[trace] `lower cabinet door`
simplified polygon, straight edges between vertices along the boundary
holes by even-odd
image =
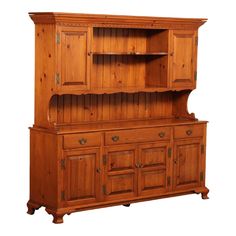
[[[104,161],[104,183],[103,187],[104,197],[107,200],[125,200],[125,198],[129,198],[137,196],[137,167],[136,169],[137,158],[136,149],[134,145],[124,145],[120,146],[109,147],[105,148],[105,153],[103,163]]]
[[[204,155],[201,151],[202,140],[200,139],[192,139],[188,140],[176,141],[175,142],[174,161],[173,186],[173,190],[181,190],[190,189],[195,187],[200,186],[201,172],[201,161],[202,155]]]
[[[94,149],[73,151],[69,151],[65,152],[64,157],[64,161],[65,161],[63,169],[64,173],[64,197],[65,202],[69,205],[74,204],[78,205],[79,204],[83,204],[92,203],[98,201],[99,196],[100,182],[99,156],[100,151],[99,147],[98,149]]]
[[[161,193],[165,193],[167,190],[169,184],[170,186],[170,176],[168,176],[169,163],[168,156],[168,151],[170,146],[169,143],[160,143],[156,144],[147,144],[139,146],[139,159],[138,164],[139,168],[138,185],[138,191],[139,195],[157,195]]]

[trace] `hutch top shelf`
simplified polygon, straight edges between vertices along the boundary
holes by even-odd
[[[35,101],[36,113],[35,124],[48,128],[48,123],[58,124],[79,123],[83,121],[99,121],[103,122],[110,120],[154,118],[188,117],[187,111],[187,98],[192,89],[196,89],[197,69],[198,28],[205,23],[206,19],[129,16],[100,15],[90,14],[47,13],[28,13],[35,24]],[[120,112],[114,119],[112,110],[120,108]],[[136,114],[139,109],[141,114]],[[110,111],[105,114],[104,110]],[[145,108],[145,112],[141,112]]]

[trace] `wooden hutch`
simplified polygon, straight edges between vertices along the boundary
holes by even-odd
[[[63,215],[83,210],[118,205],[128,206],[136,202],[190,193],[201,193],[203,199],[207,199],[208,190],[205,186],[206,121],[198,121],[193,113],[189,114],[187,108],[188,95],[196,88],[197,72],[197,59],[198,29],[207,19],[194,19],[104,15],[56,13],[28,13],[35,24],[35,117],[34,124],[30,131],[30,198],[27,205],[29,214],[33,214],[36,209],[45,206],[48,213],[54,215],[53,223],[63,223]]]

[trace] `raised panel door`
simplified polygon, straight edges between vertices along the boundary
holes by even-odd
[[[62,168],[64,172],[64,192],[65,201],[69,204],[83,204],[95,202],[98,200],[99,196],[100,171],[99,166],[99,149],[88,149],[90,150],[70,151],[65,152],[64,161]]]
[[[173,176],[174,176],[173,186],[174,190],[178,190],[191,188],[200,186],[201,176],[201,158],[203,158],[201,149],[202,141],[201,139],[189,139],[191,140],[175,141],[174,165],[174,169],[173,167],[174,172]]]
[[[145,144],[139,146],[139,159],[138,166],[139,164],[138,191],[139,195],[154,195],[168,191],[168,185],[170,185],[170,181],[169,170],[170,161],[168,157],[170,157],[170,152],[168,155],[168,151],[170,147],[169,143],[158,143],[154,144]]]
[[[133,197],[137,196],[137,168],[136,170],[137,157],[136,150],[134,145],[121,145],[123,146],[109,147],[105,148],[105,157],[104,155],[105,160],[104,173],[105,173],[104,180],[104,196],[107,200],[124,199],[129,197]]]
[[[85,27],[64,27],[60,29],[60,33],[58,33],[60,38],[58,42],[58,72],[60,80],[55,82],[59,83],[64,89],[71,90],[88,89],[89,88],[90,68],[90,63],[91,59],[90,52],[90,32],[89,28]]]
[[[187,87],[194,88],[196,85],[196,80],[195,82],[196,76],[197,50],[197,32],[190,30],[173,30],[171,35],[171,42],[170,46],[171,58],[170,72],[171,76],[171,87]]]

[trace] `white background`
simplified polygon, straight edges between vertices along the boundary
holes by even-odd
[[[235,199],[236,191],[236,159],[235,150],[236,144],[235,133],[236,129],[235,114],[235,107],[236,95],[235,91],[236,47],[236,21],[234,0],[199,0],[195,1],[189,0],[118,0],[98,0],[77,1],[67,0],[56,1],[42,0],[8,0],[0,2],[0,120],[1,124],[0,161],[0,235],[65,235],[182,235],[212,235],[216,233],[220,235],[236,235],[235,217],[236,207]],[[29,159],[29,134],[28,127],[33,124],[34,59],[34,25],[28,15],[28,11],[50,11],[134,15],[184,17],[206,17],[210,20],[199,29],[198,74],[198,89],[191,94],[189,101],[189,111],[194,112],[199,119],[209,120],[208,130],[207,163],[207,185],[210,189],[209,200],[203,202],[199,195],[190,195],[135,204],[128,208],[120,206],[76,213],[64,217],[65,224],[57,225],[51,223],[52,217],[41,208],[32,216],[26,214],[26,203],[28,199]]]

